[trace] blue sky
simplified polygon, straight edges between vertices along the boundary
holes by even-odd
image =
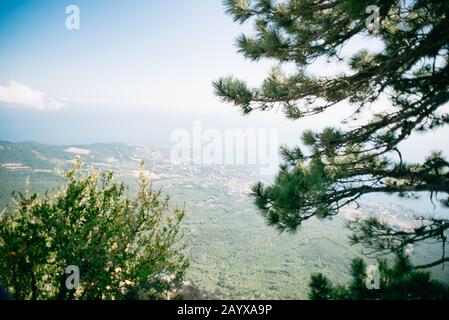
[[[221,0],[157,1],[126,1],[116,0],[78,1],[16,1],[2,0],[0,7],[0,85],[7,86],[11,80],[46,94],[48,98],[64,104],[63,109],[46,111],[13,107],[4,103],[0,107],[0,139],[17,141],[30,139],[53,143],[86,143],[98,141],[121,141],[155,144],[164,143],[172,127],[186,126],[194,120],[213,121],[219,115],[221,119],[216,126],[236,125],[235,121],[245,122],[235,110],[220,103],[213,93],[211,81],[221,76],[244,71],[242,75],[249,79],[262,80],[270,64],[251,64],[238,55],[233,45],[236,35],[243,30],[224,14]],[[70,31],[65,28],[66,13],[64,8],[74,3],[80,7],[80,30]],[[228,125],[222,123],[224,112],[229,119]]]
[[[23,104],[0,102],[0,139],[11,141],[31,140],[54,144],[82,144],[98,142],[126,142],[168,147],[170,132],[178,128],[191,129],[193,121],[201,121],[204,127],[221,129],[230,128],[256,128],[279,129],[281,141],[292,145],[298,142],[302,131],[308,128],[317,129],[327,125],[335,125],[336,119],[341,119],[351,111],[340,107],[320,117],[293,122],[285,119],[281,113],[260,113],[244,117],[232,106],[222,103],[213,93],[212,80],[232,74],[255,85],[261,82],[273,63],[267,61],[256,63],[244,59],[234,46],[236,35],[251,28],[236,24],[225,14],[221,0],[179,0],[165,1],[143,0],[71,0],[0,0],[0,88],[20,90],[27,97]],[[412,160],[421,158],[433,149],[449,150],[448,129],[432,135],[415,137],[404,145],[404,154]],[[73,4],[80,8],[80,30],[69,30],[65,27],[66,7]],[[313,67],[316,72],[325,72],[338,69],[320,63]],[[367,45],[366,39],[360,39],[349,46],[353,50]],[[34,107],[30,107],[30,102],[36,101]]]
[[[210,103],[203,94],[197,96],[197,86],[206,83],[209,87],[212,80],[243,61],[236,53],[232,45],[239,28],[223,12],[220,1],[122,1],[118,0],[76,1],[10,1],[2,2],[0,9],[0,41],[2,48],[0,54],[1,82],[7,82],[11,77],[55,96],[87,102],[114,101],[140,105],[177,105],[194,100],[196,104]],[[70,31],[65,28],[65,7],[72,3],[78,5],[81,12],[81,30]]]

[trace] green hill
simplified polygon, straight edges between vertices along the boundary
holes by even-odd
[[[307,284],[312,272],[320,271],[335,281],[343,282],[349,280],[348,272],[350,260],[360,254],[360,248],[348,246],[347,231],[343,226],[344,219],[355,214],[381,214],[398,224],[408,223],[414,212],[409,209],[379,202],[367,201],[361,203],[361,209],[349,209],[332,221],[310,220],[298,233],[280,235],[271,228],[265,226],[262,218],[256,211],[248,195],[250,185],[260,178],[248,168],[217,165],[202,165],[183,163],[172,163],[166,150],[123,144],[97,144],[82,146],[52,146],[30,142],[18,143],[0,142],[0,204],[7,207],[12,190],[23,191],[28,176],[31,191],[51,191],[62,183],[58,170],[67,168],[76,155],[80,156],[86,164],[105,169],[111,169],[130,186],[129,192],[133,192],[134,179],[138,172],[141,160],[145,160],[145,168],[150,173],[156,187],[161,185],[177,204],[186,206],[188,216],[185,222],[185,231],[189,240],[191,264],[188,275],[199,287],[212,293],[218,298],[251,299],[288,299],[307,298]],[[434,256],[439,256],[441,248],[429,245],[424,248],[417,248],[413,258],[415,262]],[[432,271],[437,279],[448,279],[449,271],[436,268]]]

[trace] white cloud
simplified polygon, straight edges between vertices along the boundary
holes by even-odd
[[[7,85],[3,86],[0,85],[0,103],[8,104],[20,107],[24,107],[33,108],[39,110],[58,110],[65,106],[61,101],[50,97],[48,97],[46,93],[35,90],[26,84],[20,83],[14,80],[10,80],[10,81]]]

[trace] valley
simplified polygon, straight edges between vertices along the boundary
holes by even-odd
[[[262,218],[255,209],[249,196],[251,185],[260,179],[255,170],[242,166],[202,165],[170,161],[167,150],[124,144],[96,144],[84,146],[53,146],[30,142],[16,143],[0,142],[0,205],[6,209],[12,205],[10,200],[12,191],[23,191],[28,178],[30,191],[43,192],[52,192],[63,182],[60,172],[69,168],[75,156],[81,157],[86,165],[112,171],[129,186],[128,192],[134,192],[136,178],[143,159],[146,172],[152,179],[154,188],[162,188],[178,206],[186,206],[187,216],[183,225],[191,264],[187,277],[201,288],[209,293],[211,298],[226,299],[306,299],[308,292],[308,282],[312,273],[320,271],[334,281],[342,283],[350,279],[348,269],[351,259],[360,255],[361,248],[348,245],[348,232],[344,227],[345,219],[351,219],[358,215],[368,216],[374,214],[380,215],[399,228],[409,228],[415,213],[412,209],[396,205],[368,200],[361,201],[359,208],[345,208],[341,214],[332,220],[320,221],[313,219],[304,224],[295,234],[280,234],[272,228],[266,226]],[[441,255],[441,248],[427,244],[415,250],[412,260],[416,262]],[[449,272],[440,267],[431,269],[437,279],[448,280]]]

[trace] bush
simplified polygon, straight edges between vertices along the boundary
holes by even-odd
[[[158,191],[154,191],[150,182],[142,170],[138,180],[138,191],[135,197],[128,196],[124,184],[115,179],[112,172],[98,171],[92,168],[83,170],[81,160],[77,159],[75,165],[65,173],[66,184],[51,196],[47,194],[41,197],[37,194],[15,193],[13,197],[14,205],[12,210],[1,212],[0,220],[0,281],[9,291],[15,299],[126,299],[126,293],[144,289],[148,297],[160,298],[165,289],[163,285],[156,286],[151,283],[164,283],[156,280],[168,276],[181,281],[189,264],[183,253],[185,247],[180,226],[185,213],[183,209],[169,207],[169,198]],[[76,284],[74,274],[66,273],[67,266],[76,266],[79,270],[79,286],[73,289],[65,283]]]

